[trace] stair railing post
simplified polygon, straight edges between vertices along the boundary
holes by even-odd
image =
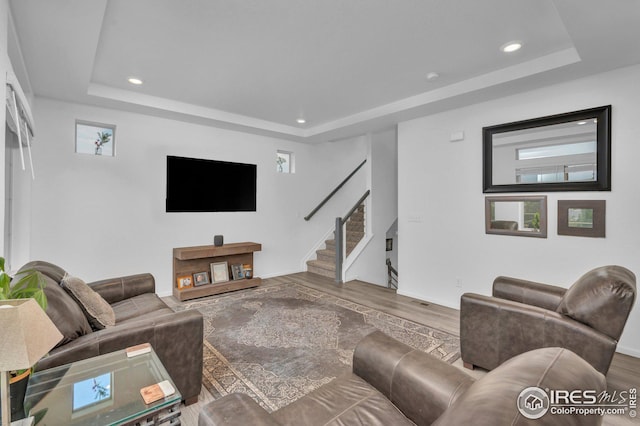
[[[344,244],[343,243],[343,222],[341,217],[337,217],[335,221],[335,251],[336,255],[335,270],[335,279],[336,283],[342,283],[342,269],[344,256],[343,251]]]

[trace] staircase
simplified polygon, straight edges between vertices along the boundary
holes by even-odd
[[[316,260],[311,260],[307,261],[307,271],[312,273],[331,278],[335,278],[336,272],[335,260],[336,262],[335,239],[325,240],[325,248],[316,251]],[[350,217],[345,224],[346,232],[346,256],[347,258],[359,242],[361,241],[365,234],[365,207],[363,202]]]

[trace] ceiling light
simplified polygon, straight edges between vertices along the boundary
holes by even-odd
[[[299,118],[297,118],[296,121],[298,124],[304,124],[306,123],[306,119],[302,117]]]
[[[438,78],[439,76],[439,74],[435,72],[429,72],[426,76],[427,80],[434,80]]]
[[[140,79],[135,77],[129,77],[127,81],[132,84],[135,85],[142,85],[143,83],[144,82]]]
[[[583,125],[587,124],[587,121],[581,121],[577,122],[577,125]]]
[[[506,53],[510,53],[514,52],[518,50],[522,47],[522,43],[518,41],[513,41],[508,43],[507,43],[501,47],[501,50]]]

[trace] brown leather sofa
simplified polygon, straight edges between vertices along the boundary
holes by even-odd
[[[201,389],[203,357],[203,319],[198,311],[173,312],[156,294],[154,277],[148,273],[104,280],[87,284],[110,304],[115,314],[115,325],[99,330],[93,330],[77,302],[59,285],[66,273],[62,268],[48,262],[34,261],[23,266],[21,270],[34,269],[42,273],[46,283],[45,292],[48,302],[46,313],[64,336],[63,340],[44,358],[36,366],[37,371],[119,350],[142,343],[149,342],[167,370],[187,404],[196,402]]]
[[[544,348],[518,356],[476,381],[459,369],[432,356],[403,344],[377,331],[363,338],[356,347],[353,359],[353,373],[337,378],[291,404],[269,414],[247,395],[235,393],[207,404],[199,415],[199,426],[262,425],[272,426],[281,425],[381,425],[472,425],[476,426],[515,425],[599,425],[603,421],[601,416],[552,415],[549,411],[538,419],[527,419],[520,414],[517,404],[519,394],[527,388],[534,386],[544,389],[594,390],[599,393],[607,388],[604,376],[575,354],[563,348]]]
[[[636,296],[636,277],[632,272],[622,266],[605,266],[591,270],[578,279],[569,289],[508,277],[497,277],[493,284],[492,297],[468,293],[461,296],[460,322],[461,355],[466,367],[478,366],[490,370],[516,355],[533,349],[553,346],[566,348],[578,354],[600,372],[606,375]]]

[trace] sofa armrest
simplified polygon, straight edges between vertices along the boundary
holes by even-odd
[[[155,293],[155,281],[154,276],[148,273],[112,278],[93,282],[88,284],[92,289],[98,293],[110,304],[115,303],[145,293]]]
[[[559,305],[567,289],[557,286],[551,285],[515,278],[500,276],[493,281],[493,297],[509,300],[539,307],[555,311]]]
[[[256,426],[279,426],[280,424],[274,419],[248,395],[239,393],[233,393],[205,405],[199,415],[198,426],[230,426],[234,425],[239,426],[249,425]]]
[[[587,361],[597,370],[606,375],[617,345],[617,341],[587,325],[583,324],[557,312],[534,306],[508,300],[468,293],[461,296],[460,317],[460,331],[461,353],[463,361],[490,370],[516,355],[538,348],[558,346],[571,350]]]
[[[473,379],[455,367],[422,351],[414,349],[376,330],[362,339],[355,349],[353,361],[353,372],[377,389],[401,410],[403,414],[417,424],[431,424],[473,383]]]
[[[196,398],[200,392],[202,379],[203,323],[201,314],[195,309],[128,322],[84,335],[69,343],[54,349],[37,364],[37,371],[120,350],[146,342],[150,343],[185,400]]]

